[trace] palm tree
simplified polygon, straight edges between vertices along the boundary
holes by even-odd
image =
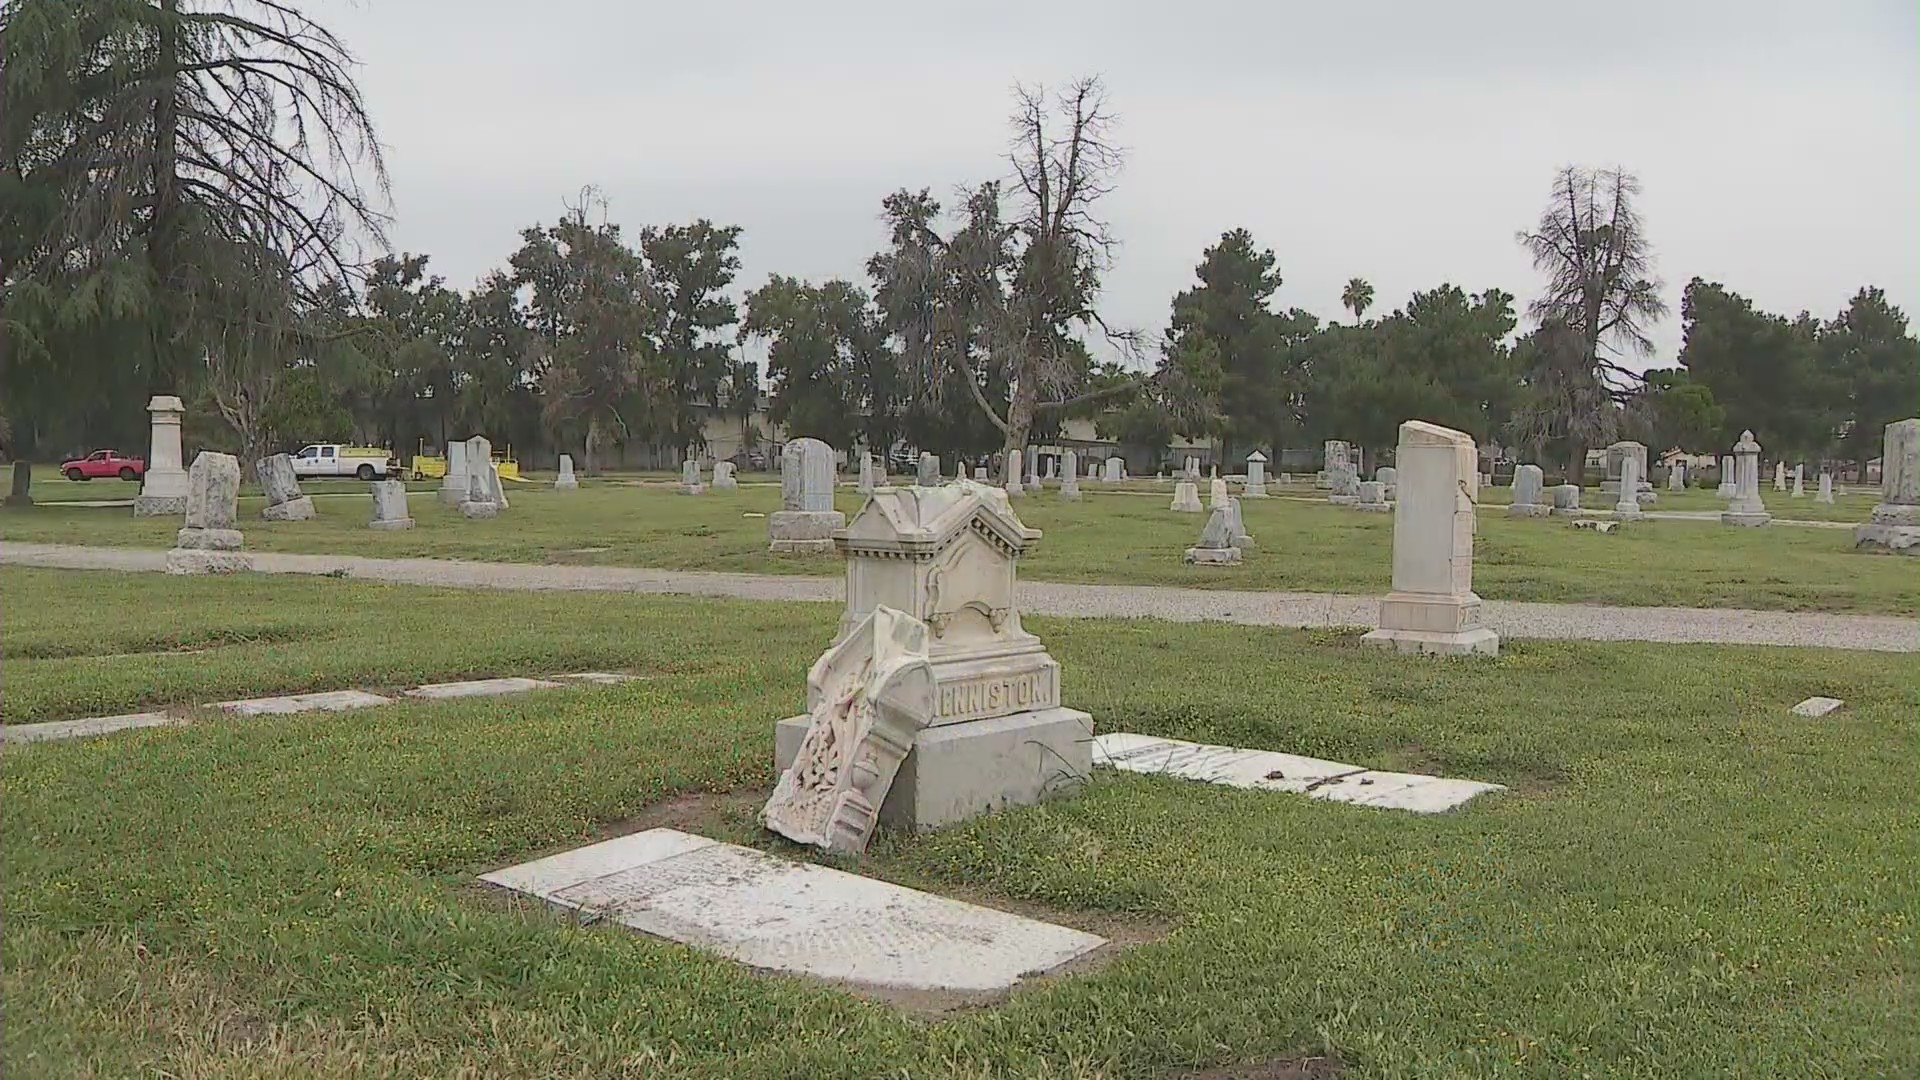
[[[1357,326],[1366,309],[1371,306],[1374,294],[1373,288],[1364,278],[1354,277],[1348,282],[1342,293],[1341,300],[1343,305],[1353,313]]]

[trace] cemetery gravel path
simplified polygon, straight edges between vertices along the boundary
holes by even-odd
[[[1618,607],[1509,601],[1485,601],[1484,620],[1504,637],[1744,644],[1920,652],[1920,622],[1906,617],[1728,609]],[[258,572],[339,576],[409,584],[518,590],[603,591],[714,596],[753,600],[837,602],[844,598],[841,578],[665,570],[622,567],[487,563],[478,561],[251,552]],[[1024,612],[1069,617],[1126,617],[1298,627],[1373,627],[1379,600],[1373,596],[1065,583],[1024,580],[1018,586]],[[0,563],[69,569],[163,571],[165,553],[159,550],[0,542]]]

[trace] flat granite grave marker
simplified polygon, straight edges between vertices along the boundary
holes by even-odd
[[[316,515],[311,497],[302,494],[290,457],[282,452],[256,461],[256,471],[267,501],[260,514],[264,520],[293,522],[311,519]]]
[[[1481,600],[1471,589],[1475,504],[1472,496],[1478,456],[1471,435],[1421,421],[1405,421],[1400,427],[1396,458],[1400,479],[1394,519],[1391,592],[1382,600],[1378,627],[1361,640],[1400,651],[1450,655],[1498,652],[1498,636],[1481,622]]]
[[[165,572],[182,575],[235,573],[252,570],[251,560],[243,551],[243,535],[236,527],[240,466],[232,455],[203,451],[197,455],[188,473],[188,488],[185,504],[185,526],[177,531],[175,548],[166,552]]]

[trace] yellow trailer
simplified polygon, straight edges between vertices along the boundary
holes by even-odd
[[[446,475],[448,464],[445,455],[427,455],[420,451],[412,457],[408,473],[413,480],[441,479]],[[496,455],[492,460],[502,479],[518,481],[522,479],[520,468],[509,447],[504,455]],[[420,445],[424,451],[424,439]]]

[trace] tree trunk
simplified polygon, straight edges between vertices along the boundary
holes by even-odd
[[[152,164],[153,208],[146,253],[159,297],[149,330],[151,352],[148,385],[150,394],[179,394],[181,327],[175,322],[181,309],[177,283],[181,218],[177,180],[179,21],[178,0],[160,0],[160,16],[157,32],[157,60],[153,79],[158,89],[155,96]]]
[[[1569,458],[1566,475],[1566,482],[1578,486],[1583,486],[1584,465],[1587,453],[1587,447],[1583,444],[1576,442],[1570,445]]]
[[[30,491],[31,477],[31,463],[21,458],[13,463],[11,490],[5,501],[7,506],[32,506]]]
[[[584,473],[589,476],[597,475],[597,456],[601,438],[600,420],[597,416],[590,416],[585,441],[583,457]]]
[[[1037,398],[1037,378],[1022,378],[1015,386],[1008,412],[1005,448],[1005,460],[1012,461],[1014,452],[1023,452],[1031,426]],[[1005,469],[999,480],[1004,483]]]

